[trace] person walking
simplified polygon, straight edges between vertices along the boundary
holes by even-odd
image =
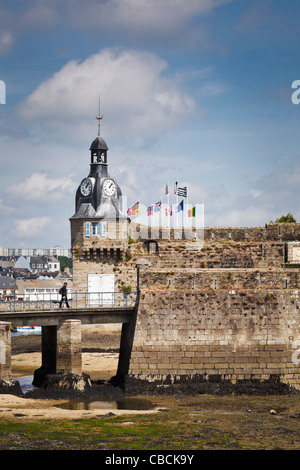
[[[69,307],[67,296],[67,282],[64,283],[64,284],[59,291],[59,292],[61,295],[61,300],[59,305],[60,309],[64,300],[68,309]]]

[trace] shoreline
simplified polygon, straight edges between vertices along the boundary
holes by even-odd
[[[116,374],[119,354],[120,333],[117,329],[100,326],[91,325],[82,328],[82,371],[91,377],[92,385],[91,390],[81,396],[67,392],[63,393],[48,392],[41,389],[36,389],[27,393],[22,397],[6,394],[0,395],[0,417],[11,420],[20,419],[27,421],[38,419],[82,419],[127,414],[156,413],[158,408],[143,410],[113,409],[108,405],[107,409],[71,410],[56,407],[75,398],[82,400],[112,400],[125,397],[122,390],[109,384],[109,379]],[[41,366],[41,334],[28,333],[28,334],[12,336],[11,340],[12,348],[11,358],[13,379],[24,376],[33,375],[34,371]]]

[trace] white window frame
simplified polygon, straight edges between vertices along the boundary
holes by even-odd
[[[107,222],[102,222],[101,225],[101,236],[103,237],[107,237]]]

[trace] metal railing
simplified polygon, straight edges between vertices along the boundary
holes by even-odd
[[[68,303],[71,308],[80,308],[115,307],[115,308],[128,307],[133,307],[136,302],[136,292],[130,292],[118,291],[116,292],[74,292],[68,294]],[[25,299],[21,300],[15,300],[0,301],[0,311],[48,310],[51,309],[60,308],[61,295],[57,293],[35,293],[31,294],[25,294]],[[62,302],[62,307],[66,307],[65,301]]]

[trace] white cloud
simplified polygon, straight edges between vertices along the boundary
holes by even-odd
[[[215,81],[213,81],[206,83],[200,87],[200,94],[205,97],[209,96],[213,96],[225,93],[231,90],[231,88],[220,83]]]
[[[87,127],[91,128],[92,121],[97,112],[99,94],[101,98],[102,111],[105,115],[105,128],[109,129],[109,134],[121,139],[129,135],[131,140],[156,137],[183,120],[193,112],[195,105],[193,98],[181,88],[176,78],[167,78],[164,74],[167,69],[167,63],[154,54],[112,49],[105,49],[81,62],[71,61],[52,77],[41,84],[22,104],[19,109],[19,116],[25,121],[38,121],[46,124],[62,138],[74,138],[87,135]]]
[[[0,210],[2,214],[8,214],[14,212],[15,209],[13,207],[9,206],[5,203],[4,203],[2,199],[0,199]]]
[[[42,30],[53,25],[58,22],[59,16],[58,11],[56,11],[54,4],[47,2],[42,2],[39,0],[32,4],[30,8],[26,11],[22,12],[18,23],[18,27],[25,30]]]
[[[32,175],[19,182],[12,185],[6,189],[6,193],[10,195],[11,197],[29,201],[50,202],[54,202],[60,200],[66,195],[74,194],[76,183],[73,182],[70,176],[52,179],[47,177],[47,175],[43,173],[33,173]]]
[[[8,51],[9,51],[12,46],[14,42],[14,38],[12,33],[9,31],[1,31],[0,36],[0,55],[4,54]]]
[[[96,21],[97,17],[94,13],[97,12],[102,14],[104,18],[117,26],[125,26],[131,29],[143,31],[148,30],[153,30],[154,26],[156,32],[172,31],[172,34],[178,33],[182,25],[184,25],[195,16],[207,13],[214,8],[232,0],[189,0],[188,2],[185,0],[111,0],[94,6],[90,4],[91,9],[86,8],[87,18],[90,23]]]
[[[269,207],[265,207],[250,205],[247,208],[246,204],[243,208],[226,207],[223,212],[214,217],[210,218],[210,222],[212,226],[226,226],[230,227],[253,226],[263,226],[270,221],[272,214]]]
[[[68,19],[70,23],[82,29],[88,29],[96,34],[98,32],[108,34],[112,31],[117,31],[126,40],[133,38],[142,40],[151,38],[155,41],[162,39],[171,39],[179,44],[185,41],[188,36],[192,35],[195,31],[199,32],[199,23],[196,29],[192,22],[198,17],[207,14],[214,9],[224,4],[232,2],[234,0],[116,0],[109,0],[98,2],[91,0],[86,0],[84,3],[79,0],[70,0],[63,2],[63,6],[56,4],[64,10],[64,14]]]
[[[220,204],[220,198],[212,193],[209,196],[208,203],[212,205],[212,211],[206,215],[210,225],[223,226],[263,226],[267,223],[289,213],[293,214],[297,221],[300,222],[299,195],[300,173],[300,166],[299,159],[295,158],[290,160],[283,164],[274,168],[268,173],[262,174],[259,179],[251,183],[251,187],[248,192],[246,186],[244,192],[238,195],[234,195],[231,187],[229,196],[226,200],[222,197],[222,204]]]
[[[14,221],[15,225],[15,228],[13,232],[15,236],[19,238],[25,237],[37,236],[42,233],[42,232],[45,227],[51,220],[47,217],[35,217],[28,219],[19,219]]]
[[[263,191],[261,191],[256,189],[252,189],[249,191],[251,195],[255,198],[258,198],[262,193],[263,195]]]
[[[188,43],[202,47],[211,46],[211,39],[204,26],[195,21],[218,7],[237,0],[104,0],[99,1],[91,0],[67,0],[63,2],[56,0],[49,2],[45,0],[31,0],[20,8],[14,6],[14,2],[2,7],[0,13],[0,29],[6,32],[2,42],[0,34],[0,54],[10,48],[16,40],[20,41],[23,35],[30,31],[55,31],[59,28],[71,28],[99,38],[103,36],[109,37],[117,35],[119,44],[132,44],[137,42],[141,45],[155,42],[160,43],[176,44],[179,48]]]

